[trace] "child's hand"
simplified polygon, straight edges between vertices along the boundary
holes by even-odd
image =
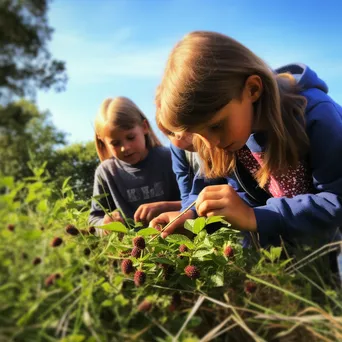
[[[192,210],[190,210],[182,216],[169,226],[166,230],[162,232],[161,237],[165,238],[169,235],[174,233],[178,233],[186,235],[190,232],[184,229],[184,224],[187,219],[192,219],[196,216]],[[180,214],[178,210],[173,212],[167,212],[160,215],[154,219],[150,222],[150,226],[155,228],[158,225],[164,226]]]
[[[103,220],[103,224],[107,224],[111,222],[120,222],[124,224],[125,226],[125,223],[122,217],[118,211],[114,211],[109,215],[107,214],[105,215]],[[106,235],[110,234],[111,232],[112,231],[104,230],[103,229],[103,234]]]
[[[155,202],[153,203],[148,203],[140,205],[138,209],[136,211],[134,215],[134,221],[139,222],[143,222],[141,223],[147,224],[154,218],[160,214],[167,210],[167,202]]]
[[[196,202],[196,210],[199,216],[223,216],[230,224],[231,222],[233,228],[243,230],[256,231],[257,225],[254,210],[244,202],[230,185],[216,185],[212,186],[208,186],[201,191]]]

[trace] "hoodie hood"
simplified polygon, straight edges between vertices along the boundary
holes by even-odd
[[[321,79],[317,75],[314,71],[304,64],[298,64],[289,64],[279,68],[275,69],[275,73],[288,73],[292,74],[297,81],[297,83],[303,91],[306,90],[316,88],[324,92],[324,93],[328,93],[328,87],[326,83]]]

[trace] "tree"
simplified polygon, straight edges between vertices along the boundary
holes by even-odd
[[[49,0],[0,0],[0,43],[1,47],[0,58],[0,97],[3,104],[13,100],[13,96],[21,97],[26,96],[34,97],[37,88],[46,90],[53,86],[58,91],[63,89],[66,82],[65,63],[61,61],[53,59],[47,48],[47,43],[50,41],[53,30],[48,26],[47,17],[47,13]]]
[[[49,119],[50,115],[49,112],[39,112],[36,105],[26,100],[22,100],[5,106],[0,106],[0,153],[2,162],[0,164],[0,172],[4,175],[13,175],[17,179],[32,175],[26,163],[31,160],[41,165],[44,161],[52,161],[55,157],[56,149],[66,144],[66,134],[58,130]]]
[[[99,163],[98,157],[96,153],[95,145],[93,141],[85,143],[76,143],[57,150],[53,161],[52,159],[47,167],[52,177],[57,183],[57,187],[60,188],[66,178],[71,177],[69,183],[72,187],[74,192],[79,199],[90,199],[92,195],[94,176],[95,170]]]

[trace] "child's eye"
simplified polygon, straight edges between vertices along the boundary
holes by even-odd
[[[114,141],[110,143],[112,144],[111,145],[115,147],[119,146],[120,143],[118,141]]]
[[[131,135],[133,136],[128,136],[127,139],[130,140],[134,140],[135,139],[135,135]]]

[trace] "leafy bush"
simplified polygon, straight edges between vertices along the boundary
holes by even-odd
[[[342,338],[341,293],[313,282],[308,276],[300,272],[288,272],[292,260],[285,257],[282,249],[258,250],[240,247],[242,236],[219,217],[189,220],[185,225],[190,237],[175,234],[162,240],[157,229],[140,227],[128,219],[128,228],[119,222],[96,228],[113,231],[108,236],[99,237],[94,228],[87,225],[89,202],[76,200],[67,180],[59,191],[55,190],[44,175],[44,168],[33,168],[34,175],[16,183],[11,177],[2,177],[0,183],[2,194],[0,198],[1,221],[0,254],[0,340],[27,341],[174,341],[242,341],[290,341],[314,340],[338,341]],[[208,234],[205,227],[209,224],[218,226],[216,232]]]

